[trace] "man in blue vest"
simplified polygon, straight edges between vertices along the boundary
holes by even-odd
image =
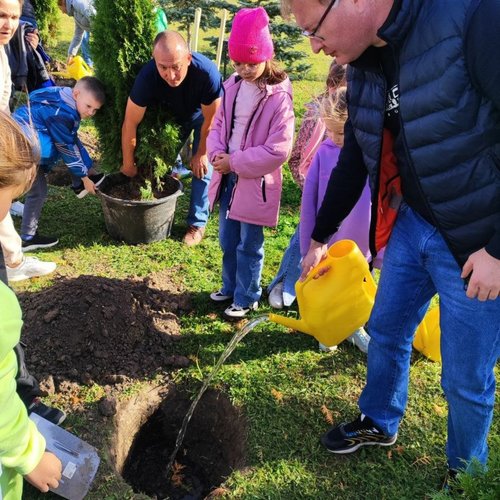
[[[191,53],[185,41],[179,33],[167,30],[158,34],[153,44],[153,59],[142,68],[137,76],[128,100],[122,130],[122,144],[123,160],[122,173],[128,176],[134,176],[138,173],[134,158],[134,153],[137,141],[137,129],[144,117],[148,106],[163,105],[172,113],[176,122],[181,128],[181,141],[185,142],[189,135],[194,132],[192,155],[190,166],[193,174],[190,205],[187,222],[188,230],[183,241],[189,246],[196,245],[202,240],[209,214],[208,187],[211,178],[212,168],[208,161],[206,151],[206,140],[216,111],[220,103],[222,91],[222,79],[214,63],[200,53]]]
[[[372,253],[386,247],[375,305],[368,326],[371,339],[368,356],[367,382],[359,401],[360,414],[355,421],[335,426],[321,438],[324,445],[332,453],[347,454],[365,445],[390,445],[396,442],[399,424],[406,406],[411,348],[414,333],[435,293],[440,296],[442,383],[449,407],[447,453],[450,472],[465,468],[474,457],[486,464],[488,450],[486,441],[492,419],[495,394],[494,368],[500,353],[500,95],[500,31],[494,19],[500,19],[500,1],[489,0],[281,0],[284,14],[293,13],[298,25],[310,39],[312,50],[336,57],[339,64],[350,63],[348,78],[349,119],[345,127],[345,145],[329,182],[326,196],[318,216],[310,249],[303,262],[303,278],[324,255],[328,239],[356,203],[369,176],[373,202],[370,241]]]

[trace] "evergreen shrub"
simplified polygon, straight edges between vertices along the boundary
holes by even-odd
[[[93,23],[93,40],[92,45],[95,73],[106,87],[107,99],[105,106],[96,114],[95,121],[100,140],[103,170],[109,172],[118,171],[122,163],[121,140],[121,131],[127,100],[136,76],[144,64],[151,59],[153,41],[156,35],[155,26],[155,16],[152,0],[95,0],[96,14]],[[138,145],[135,156],[141,174],[156,186],[155,177],[159,177],[158,171],[165,170],[165,165],[173,165],[179,146],[179,131],[166,110],[148,107],[145,117],[138,129]]]

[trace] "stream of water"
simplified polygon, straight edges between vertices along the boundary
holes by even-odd
[[[167,477],[170,477],[176,456],[181,446],[190,420],[198,403],[215,375],[217,374],[221,366],[234,350],[238,343],[251,331],[258,325],[263,322],[268,320],[269,316],[266,314],[255,317],[248,322],[234,335],[209,375],[204,382],[199,392],[193,401],[183,421],[181,428],[177,437],[175,447],[170,457],[167,467]]]

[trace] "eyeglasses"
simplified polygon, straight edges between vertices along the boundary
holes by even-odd
[[[315,38],[320,40],[322,41],[326,40],[322,37],[316,34],[317,32],[320,28],[329,13],[337,1],[338,0],[332,0],[322,16],[319,21],[315,28],[311,31],[303,30],[301,34],[306,37],[309,38]]]

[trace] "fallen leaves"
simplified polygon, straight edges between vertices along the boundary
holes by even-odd
[[[172,471],[171,482],[174,487],[181,487],[183,483],[184,478],[184,474],[181,473],[185,466],[175,461],[173,465],[172,466]]]
[[[333,425],[334,421],[333,415],[331,411],[325,406],[327,405],[322,405],[321,409],[321,413],[322,413],[326,421],[329,425]]]
[[[283,393],[273,388],[271,390],[271,394],[277,402],[277,403],[282,404],[283,402],[283,397],[284,397]]]

